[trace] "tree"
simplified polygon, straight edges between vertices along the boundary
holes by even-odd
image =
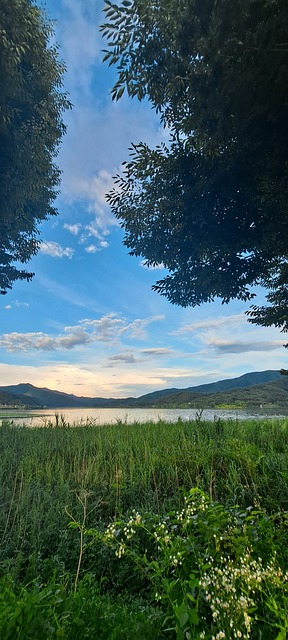
[[[54,161],[65,128],[61,115],[70,105],[66,94],[61,90],[64,68],[58,57],[57,47],[51,44],[52,26],[43,12],[34,4],[33,0],[0,0],[1,21],[0,28],[0,198],[1,205],[0,216],[0,289],[2,294],[12,287],[14,280],[30,280],[34,274],[18,268],[17,263],[26,263],[39,249],[37,224],[48,217],[57,213],[53,206],[60,180],[60,172]]]
[[[107,197],[112,209],[125,231],[124,242],[132,255],[143,255],[148,265],[163,263],[169,274],[152,287],[177,305],[195,305],[220,297],[225,303],[234,298],[250,300],[255,296],[251,287],[260,284],[270,291],[267,299],[274,304],[275,283],[282,281],[277,291],[277,304],[283,307],[277,321],[280,328],[287,331],[287,296],[282,296],[287,285],[288,217],[287,151],[288,137],[288,6],[286,0],[161,0],[125,0],[118,6],[106,0],[106,21],[101,28],[108,42],[104,59],[117,66],[118,78],[112,90],[112,98],[117,100],[127,91],[129,96],[145,99],[159,112],[163,126],[170,130],[169,144],[151,149],[144,143],[132,145],[130,162],[124,164],[123,174],[116,179],[116,186]],[[267,309],[254,307],[251,321],[260,324],[274,324],[276,316]]]

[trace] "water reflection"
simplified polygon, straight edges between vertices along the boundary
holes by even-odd
[[[285,417],[281,410],[277,411],[252,410],[218,409],[205,409],[200,412],[196,409],[148,409],[142,408],[128,409],[122,408],[84,409],[68,408],[66,409],[56,409],[25,411],[13,410],[0,412],[0,420],[2,423],[6,420],[12,421],[17,426],[42,427],[51,424],[55,426],[67,424],[72,425],[97,424],[95,425],[125,423],[129,424],[149,422],[158,422],[161,420],[169,422],[176,422],[180,418],[185,421],[199,419],[210,421],[218,418],[229,419],[229,418],[241,420],[263,418],[278,418]]]

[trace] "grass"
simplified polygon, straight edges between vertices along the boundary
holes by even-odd
[[[162,638],[163,622],[158,605],[146,595],[152,590],[146,573],[135,586],[135,567],[130,557],[121,563],[115,552],[100,539],[110,522],[127,518],[132,509],[164,518],[182,509],[185,496],[193,486],[203,492],[211,504],[222,505],[229,510],[237,506],[242,509],[257,508],[268,518],[269,527],[262,523],[261,535],[272,538],[271,551],[276,548],[283,571],[287,560],[288,534],[283,515],[288,509],[288,419],[244,421],[228,420],[202,421],[200,414],[196,421],[168,424],[164,422],[128,425],[120,422],[116,425],[71,427],[63,422],[57,427],[48,426],[32,429],[20,428],[7,423],[0,428],[0,574],[5,582],[8,601],[14,597],[23,603],[22,623],[10,621],[14,635],[4,634],[10,617],[0,600],[0,639],[16,638],[77,637],[76,607],[87,611],[87,634],[80,637],[111,638],[118,627],[118,637],[128,637],[128,627],[140,638]],[[52,631],[23,635],[29,598],[32,619],[45,602],[44,627],[48,619]],[[90,599],[98,611],[99,625],[98,632],[89,621]],[[99,537],[90,545],[86,530],[98,531]],[[112,626],[103,621],[113,609],[117,614]],[[163,637],[181,638],[174,625]],[[83,597],[89,578],[91,598]],[[60,589],[61,594],[59,608],[55,594]],[[73,587],[78,566],[76,592]],[[120,630],[126,626],[126,636],[121,635]],[[271,534],[271,524],[279,532]],[[52,624],[53,615],[59,626]],[[143,619],[143,606],[147,614]]]

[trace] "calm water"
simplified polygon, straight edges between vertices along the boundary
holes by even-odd
[[[63,409],[35,410],[27,412],[13,410],[0,412],[0,425],[5,419],[11,420],[17,426],[43,427],[49,423],[55,425],[63,420],[71,425],[87,424],[87,423],[99,425],[108,424],[116,424],[119,422],[125,422],[131,424],[135,422],[142,423],[149,421],[157,422],[160,420],[171,422],[176,422],[179,417],[183,420],[195,420],[199,414],[199,410],[195,409],[121,409],[108,408],[98,409],[69,409]],[[201,419],[209,421],[219,417],[223,418],[246,419],[285,417],[282,412],[266,411],[222,410],[210,409],[212,410],[204,410],[201,415]]]

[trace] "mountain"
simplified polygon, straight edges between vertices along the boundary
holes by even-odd
[[[93,398],[76,396],[72,394],[68,394],[46,388],[39,388],[27,383],[0,387],[0,391],[11,395],[11,404],[15,404],[15,395],[20,400],[20,404],[27,406],[54,408],[78,408],[133,407],[178,405],[196,402],[200,398],[207,405],[207,401],[217,403],[228,402],[227,395],[232,400],[237,389],[237,399],[241,390],[253,387],[258,401],[259,395],[266,397],[275,395],[277,390],[281,389],[280,393],[283,402],[286,391],[285,383],[288,382],[278,371],[272,370],[248,373],[239,377],[182,389],[172,388],[153,392],[136,398],[110,399],[98,397]],[[219,395],[224,393],[226,400],[221,399]],[[262,389],[261,393],[254,387],[258,386]],[[252,398],[250,390],[249,398],[251,402]],[[275,383],[275,387],[268,386]],[[261,400],[259,404],[265,401]]]
[[[267,370],[262,372],[256,372],[248,373],[236,378],[221,380],[217,382],[209,383],[183,389],[177,389],[177,388],[158,391],[150,393],[140,397],[138,400],[142,402],[157,402],[158,399],[176,394],[182,393],[207,394],[216,393],[230,390],[243,388],[274,381],[282,379],[282,377],[278,370]]]
[[[36,408],[39,406],[37,402],[35,402],[32,398],[28,398],[23,401],[23,396],[19,396],[9,392],[1,391],[0,392],[0,406],[3,407],[20,407],[27,406],[31,408]]]
[[[11,394],[17,394],[21,399],[24,404],[32,402],[40,408],[42,407],[55,408],[73,408],[90,407],[94,406],[94,400],[97,405],[97,400],[100,400],[101,406],[110,400],[102,399],[96,399],[82,397],[78,397],[72,394],[68,394],[54,390],[51,390],[47,388],[39,388],[27,383],[20,383],[22,384],[0,387],[0,392],[4,391]]]
[[[186,391],[180,391],[158,399],[153,407],[170,407],[209,408],[219,408],[226,405],[248,408],[271,405],[288,408],[288,379],[284,378],[271,382],[239,388],[228,389],[227,391],[219,391],[215,393],[193,393]]]

